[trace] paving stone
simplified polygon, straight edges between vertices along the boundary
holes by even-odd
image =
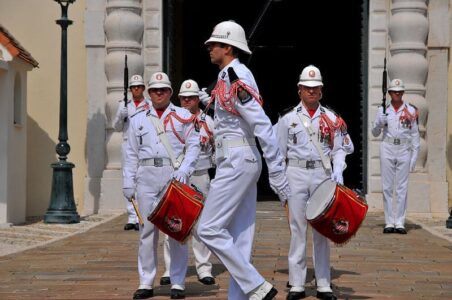
[[[138,232],[122,230],[126,215],[94,218],[84,224],[73,227],[67,225],[35,223],[16,228],[1,228],[0,233],[0,256],[7,243],[2,243],[2,238],[20,237],[12,244],[22,251],[0,257],[0,299],[31,299],[77,299],[81,300],[100,299],[130,299],[138,284],[138,278],[136,266],[138,239]],[[336,294],[342,299],[452,299],[452,242],[446,235],[423,229],[428,225],[425,219],[420,226],[412,218],[407,225],[408,234],[404,236],[395,234],[383,235],[383,213],[369,213],[357,234],[345,245],[331,245],[332,286]],[[290,235],[285,212],[277,201],[258,202],[256,230],[252,261],[263,276],[274,284],[279,291],[276,299],[285,299],[288,291],[286,284],[288,277],[287,254],[289,249]],[[187,299],[226,299],[230,275],[216,257],[212,256],[213,271],[217,284],[213,286],[204,286],[197,281],[192,252],[190,252],[189,268],[187,274]],[[312,232],[308,229],[308,269],[306,291],[309,299],[315,299],[316,290],[312,260]],[[162,287],[155,285],[155,299],[168,299],[170,287]],[[163,272],[162,254],[163,248],[160,241],[158,252],[160,262],[156,280],[156,285]],[[57,233],[44,244],[40,244],[43,238],[47,239],[49,230]],[[22,252],[24,246],[35,246]]]

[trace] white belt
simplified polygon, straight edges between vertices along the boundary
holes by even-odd
[[[231,139],[227,139],[217,138],[215,141],[216,148],[229,148],[245,146],[253,146],[257,145],[254,138],[250,138],[242,137],[244,138]]]
[[[409,142],[409,140],[405,138],[397,138],[385,137],[383,140],[383,141],[391,144],[396,145],[408,144]]]
[[[293,159],[289,159],[288,164],[288,166],[305,168],[306,169],[311,169],[318,168],[322,167],[322,161],[320,160],[305,160]]]
[[[224,157],[228,157],[229,153],[228,149],[231,148],[249,146],[255,146],[256,142],[254,138],[247,138],[247,137],[232,139],[223,139],[222,137],[218,137],[215,141],[215,146],[216,160],[218,160]]]
[[[143,159],[139,161],[139,165],[142,166],[152,166],[156,167],[171,166],[171,162],[169,158],[151,158],[147,159]]]

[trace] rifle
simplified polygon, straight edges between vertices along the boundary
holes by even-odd
[[[383,95],[382,102],[383,110],[383,114],[386,114],[386,102],[387,84],[387,79],[386,62],[386,56],[384,59],[384,66],[382,82],[382,91]]]
[[[124,106],[127,107],[127,103],[128,99],[127,100],[128,94],[128,76],[129,78],[128,72],[127,59],[127,55],[125,55],[125,59],[124,76]],[[124,120],[125,123],[127,121],[127,117],[125,117]]]
[[[267,0],[267,1],[261,12],[256,20],[256,21],[251,30],[250,34],[248,38],[248,43],[250,46],[250,48],[255,48],[253,47],[251,42],[253,37],[256,31],[256,30],[261,22],[268,9],[273,0]],[[247,61],[247,65],[249,66],[252,56],[253,52],[254,54],[254,49],[253,49],[251,54],[249,56]]]

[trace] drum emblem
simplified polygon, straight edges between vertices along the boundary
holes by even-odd
[[[172,232],[180,232],[182,228],[182,220],[179,218],[175,216],[170,216],[172,217],[165,217],[165,224],[168,229]]]
[[[347,220],[343,219],[340,219],[336,221],[333,221],[333,230],[334,234],[339,235],[345,234],[348,233],[349,227],[349,223]]]

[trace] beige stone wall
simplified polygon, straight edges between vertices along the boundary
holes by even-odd
[[[11,33],[32,55],[39,63],[39,67],[28,74],[27,105],[28,114],[27,167],[27,216],[42,215],[46,212],[50,199],[52,172],[50,164],[56,161],[55,145],[58,141],[59,114],[60,68],[61,38],[61,27],[54,22],[61,17],[61,10],[57,2],[51,1],[19,0],[0,0],[0,21]],[[76,166],[73,172],[74,197],[79,211],[83,207],[84,179],[86,173],[85,152],[87,106],[86,79],[86,60],[84,34],[84,22],[85,0],[78,0],[69,7],[69,19],[75,21],[68,29],[68,142],[71,147],[71,151],[68,156],[68,161],[73,162]]]

